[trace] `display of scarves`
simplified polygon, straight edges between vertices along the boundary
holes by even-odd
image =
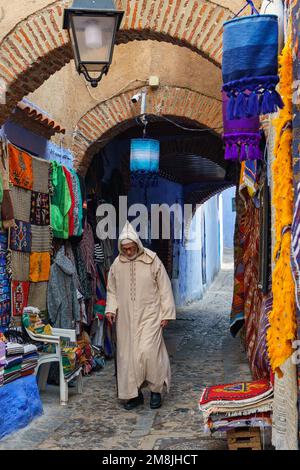
[[[34,157],[9,143],[8,148],[10,179],[13,184],[12,193],[12,198],[15,220],[14,226],[10,231],[9,245],[11,252],[12,290],[12,313],[16,324],[20,323],[20,319],[24,308],[28,306],[29,299],[32,306],[44,309],[46,308],[46,291],[50,273],[50,257],[52,242],[50,223],[50,210],[49,187],[50,163],[44,160]]]
[[[224,23],[223,42],[223,61],[222,66],[224,89],[229,99],[227,109],[227,119],[238,119],[276,112],[278,108],[283,106],[282,100],[276,89],[278,82],[278,17],[274,15],[265,15],[253,14],[252,16],[238,17]]]
[[[280,57],[280,85],[281,93],[284,98],[284,109],[279,113],[279,117],[274,122],[276,132],[275,151],[275,160],[273,166],[274,187],[273,202],[275,210],[275,222],[276,242],[273,256],[275,264],[272,283],[273,295],[273,309],[270,315],[270,327],[268,331],[268,348],[272,369],[282,376],[281,367],[293,353],[292,343],[297,338],[295,290],[291,266],[291,228],[293,221],[293,179],[292,156],[292,61],[291,38],[289,38]]]

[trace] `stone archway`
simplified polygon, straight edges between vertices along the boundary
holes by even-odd
[[[0,106],[0,123],[5,121],[11,111],[19,100],[27,94],[34,91],[52,75],[59,70],[72,59],[72,54],[67,33],[62,28],[62,20],[64,8],[70,4],[71,0],[58,0],[31,15],[17,24],[3,39],[0,44],[0,77],[5,81],[7,89],[6,104]],[[208,0],[117,0],[117,7],[125,9],[125,17],[117,39],[117,43],[125,43],[129,41],[150,39],[160,41],[165,41],[186,47],[202,55],[215,64],[220,64],[222,44],[222,24],[232,15],[232,11]]]
[[[123,93],[105,102],[99,104],[84,115],[77,124],[74,134],[74,139],[72,150],[75,156],[75,166],[80,173],[85,174],[90,164],[94,154],[110,140],[118,134],[135,125],[135,118],[140,115],[140,110],[139,105],[132,104],[131,98],[134,93],[140,91],[141,88],[132,91]],[[175,116],[179,118],[187,119],[203,126],[211,129],[220,134],[222,130],[222,103],[218,100],[188,89],[178,87],[164,86],[153,92],[149,92],[148,96],[147,113],[159,116]]]

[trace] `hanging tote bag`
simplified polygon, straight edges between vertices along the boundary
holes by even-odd
[[[223,138],[225,145],[225,160],[238,160],[242,161],[251,160],[257,160],[262,158],[262,152],[260,146],[261,139],[260,126],[260,121],[258,116],[248,118],[244,118],[232,120],[228,120],[226,111],[229,99],[224,91],[223,93],[223,113],[224,133]]]
[[[283,107],[283,102],[275,87],[279,83],[278,70],[278,17],[274,15],[266,15],[255,14],[248,16],[235,18],[224,23],[223,52],[223,62],[222,66],[223,80],[223,89],[229,98],[227,109],[227,119],[238,119],[272,113]]]

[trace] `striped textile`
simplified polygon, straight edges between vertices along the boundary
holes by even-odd
[[[96,243],[95,246],[94,254],[95,258],[95,262],[98,263],[103,264],[104,262],[104,252],[103,247],[101,243]]]
[[[225,22],[224,26],[223,49],[223,62],[222,66],[223,76],[223,90],[227,93],[229,100],[227,107],[227,115],[229,119],[237,119],[271,113],[283,106],[282,100],[275,88],[279,81],[278,74],[278,18],[274,15],[253,15],[251,16],[241,17]]]

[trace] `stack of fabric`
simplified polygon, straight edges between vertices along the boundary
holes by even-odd
[[[17,343],[6,343],[6,360],[4,372],[4,385],[5,385],[14,381],[21,377],[21,373],[22,365],[24,350],[24,346]]]
[[[21,370],[21,373],[22,377],[34,374],[35,368],[37,367],[39,354],[38,356],[37,346],[30,344],[26,344],[28,345],[24,345],[24,352]]]
[[[212,433],[217,432],[226,432],[234,428],[243,427],[267,427],[272,425],[272,408],[274,392],[273,387],[268,379],[251,382],[241,382],[224,385],[218,385],[206,388],[203,393],[199,405],[200,411],[203,413],[205,429]]]

